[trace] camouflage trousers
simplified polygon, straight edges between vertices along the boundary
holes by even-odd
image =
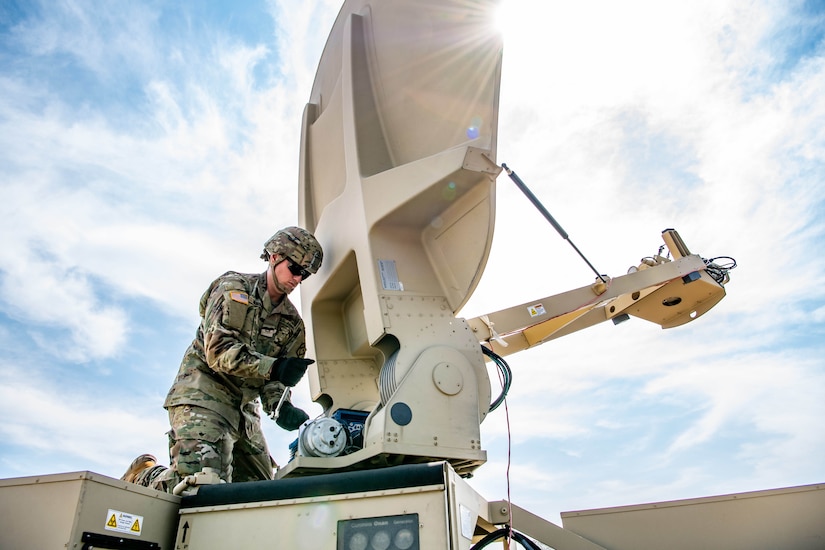
[[[168,411],[171,429],[168,433],[169,438],[170,468],[156,479],[152,485],[156,488],[170,492],[185,477],[196,473],[207,467],[214,468],[226,483],[243,481],[272,480],[275,463],[271,457],[259,423],[247,421],[241,414],[241,426],[230,425],[223,416],[209,409],[191,405],[170,407]]]

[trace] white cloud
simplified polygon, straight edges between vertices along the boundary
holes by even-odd
[[[729,358],[719,357],[674,369],[648,383],[645,388],[646,393],[677,399],[683,403],[698,403],[703,409],[691,426],[675,436],[667,454],[679,453],[717,438],[724,438],[723,430],[733,433],[741,428],[756,428],[765,442],[756,446],[764,463],[757,468],[775,468],[793,457],[817,456],[825,449],[825,443],[818,434],[817,421],[825,412],[825,407],[815,388],[825,387],[825,374],[819,371],[817,363],[799,353],[772,353],[763,351],[757,354],[747,353]],[[755,455],[752,448],[743,455]]]
[[[152,41],[146,39],[157,22],[158,15],[143,4],[134,4],[118,6],[106,4],[101,5],[85,2],[58,1],[50,2],[38,11],[38,18],[27,20],[13,29],[13,36],[35,56],[47,56],[53,54],[68,54],[84,68],[90,70],[107,79],[125,63],[134,68],[149,68],[157,52]]]
[[[118,478],[134,457],[144,452],[155,454],[161,460],[167,456],[163,435],[167,428],[165,415],[143,396],[112,398],[106,405],[87,391],[68,393],[61,388],[58,377],[42,378],[29,369],[23,377],[23,368],[3,363],[0,367],[0,412],[6,420],[0,430],[9,452],[11,448],[26,447],[33,463],[40,454],[45,455],[55,468],[61,465],[75,469],[78,463],[88,464],[85,468]],[[47,472],[33,472],[31,464],[6,465],[6,468],[20,470],[24,476]]]
[[[161,63],[156,49],[138,44],[162,40],[155,16],[148,12],[130,17],[131,40],[116,40],[105,48],[99,47],[123,15],[74,3],[47,11],[47,20],[27,22],[18,32],[36,56],[66,53],[94,70],[104,84],[111,84],[110,75],[123,68],[117,57],[153,57],[153,70],[131,74],[143,82],[146,104],[135,106],[146,115],[136,128],[120,125],[104,105],[91,103],[80,110],[64,101],[60,89],[48,89],[22,77],[8,76],[2,81],[6,101],[2,104],[6,174],[2,232],[15,235],[15,244],[0,253],[8,306],[29,322],[64,326],[73,333],[77,358],[109,356],[124,343],[126,319],[117,304],[104,305],[98,283],[103,281],[117,294],[150,298],[172,314],[194,318],[197,300],[211,278],[228,269],[256,271],[263,268],[257,257],[263,241],[279,227],[295,223],[298,139],[301,111],[311,83],[306,74],[284,70],[276,81],[253,83],[253,72],[269,51],[261,44],[249,46],[219,35],[205,52],[190,44],[171,57],[171,64]],[[55,307],[35,312],[15,290],[31,273],[47,272],[52,279],[41,296]],[[295,56],[312,55],[302,48],[318,49],[313,40],[305,39],[297,43],[281,42]],[[277,35],[308,36],[291,16]],[[301,24],[312,25],[317,13],[306,8],[299,11]],[[180,63],[210,67],[203,75],[198,70],[176,71]],[[291,66],[306,71],[302,62]]]
[[[17,246],[7,249],[6,260],[15,267],[6,270],[0,281],[0,298],[6,304],[4,308],[9,316],[46,328],[61,327],[70,333],[70,342],[54,341],[38,334],[39,330],[34,327],[32,335],[44,349],[59,357],[81,362],[93,358],[106,357],[114,354],[124,345],[127,335],[127,321],[124,313],[119,307],[108,305],[101,300],[88,274],[78,270],[74,265],[62,265],[59,261]],[[35,289],[31,284],[31,276],[36,273],[38,285]]]
[[[302,102],[308,100],[311,86],[313,82],[317,66],[328,34],[342,4],[341,0],[324,0],[312,3],[294,2],[287,0],[269,0],[273,17],[278,24],[278,31],[276,35],[281,71],[293,75],[296,90],[306,91],[305,95],[301,96]]]

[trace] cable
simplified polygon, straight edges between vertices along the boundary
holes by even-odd
[[[512,380],[512,372],[509,366],[504,359],[494,352],[492,348],[492,342],[490,342],[490,349],[482,346],[483,353],[493,359],[498,367],[499,381],[502,387],[502,391],[499,397],[491,404],[490,411],[495,410],[503,401],[505,409],[505,416],[507,432],[507,463],[505,475],[508,513],[507,529],[512,529],[512,507],[510,475],[510,471],[512,460],[512,444],[509,408],[506,398],[509,391]],[[507,540],[508,544],[510,538],[508,534]]]
[[[472,546],[470,550],[479,550],[485,547],[491,543],[505,537],[511,538],[523,546],[526,550],[541,550],[539,546],[533,541],[529,539],[519,532],[513,530],[509,527],[505,527],[492,532],[485,536],[473,546]]]
[[[512,372],[509,366],[504,359],[487,347],[482,345],[481,348],[483,353],[492,359],[492,360],[496,365],[502,377],[502,390],[500,394],[490,405],[488,412],[491,412],[500,406],[505,399],[512,383]]]
[[[703,259],[706,266],[707,273],[719,284],[723,286],[730,281],[729,272],[737,266],[737,263],[735,259],[729,256],[721,256],[709,259]],[[721,260],[723,261],[721,264],[716,262]]]
[[[504,401],[505,411],[505,415],[507,430],[507,463],[505,476],[508,512],[508,518],[507,527],[512,530],[513,516],[511,492],[511,486],[510,473],[512,462],[512,442],[510,421],[509,412],[509,408],[506,398]]]

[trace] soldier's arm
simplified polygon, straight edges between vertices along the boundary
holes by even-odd
[[[271,413],[279,400],[286,386],[281,381],[273,380],[261,387],[260,396],[264,409],[267,415]],[[302,323],[301,322],[292,338],[285,344],[280,357],[297,357],[304,358],[306,350],[305,341],[305,336]]]
[[[231,284],[216,284],[206,301],[203,313],[205,354],[207,363],[211,369],[238,377],[268,379],[276,358],[260,354],[246,344],[240,337],[244,327],[249,298],[242,287]]]

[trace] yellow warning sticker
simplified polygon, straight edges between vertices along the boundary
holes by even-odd
[[[116,510],[109,509],[106,516],[107,519],[105,525],[106,530],[114,531],[124,533],[129,533],[133,535],[141,535],[144,517]]]
[[[543,305],[540,303],[528,307],[528,310],[530,317],[535,317],[545,315],[546,311]]]

